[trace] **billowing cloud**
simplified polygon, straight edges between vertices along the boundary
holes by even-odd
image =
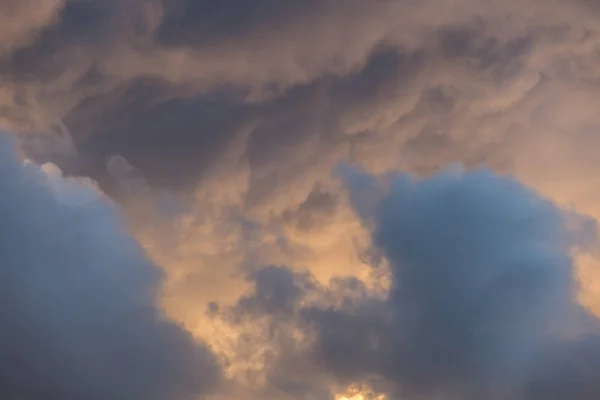
[[[594,48],[598,45],[594,16],[599,11],[591,2],[568,2],[508,1],[494,6],[478,0],[412,3],[401,1],[263,1],[88,1],[72,0],[59,7],[56,17],[37,36],[37,40],[2,57],[0,68],[5,76],[2,119],[20,129],[37,131],[58,118],[66,121],[89,164],[87,173],[101,175],[106,158],[117,152],[142,169],[152,183],[180,188],[195,186],[236,138],[250,131],[247,151],[252,169],[277,168],[285,160],[292,180],[303,169],[307,154],[320,153],[319,162],[348,156],[379,170],[397,164],[397,152],[407,153],[401,162],[411,169],[431,171],[444,162],[459,159],[468,164],[486,160],[503,167],[515,163],[512,142],[523,136],[554,136],[561,129],[572,135],[597,122],[593,113],[586,112],[594,102],[593,88],[597,78]],[[573,113],[577,114],[575,125],[562,127]],[[556,127],[550,133],[541,127],[547,123]]]
[[[211,391],[219,382],[219,368],[210,351],[203,345],[194,341],[185,330],[167,318],[156,305],[162,271],[148,259],[136,241],[125,229],[119,211],[92,183],[84,179],[65,179],[54,165],[48,164],[41,168],[30,162],[23,162],[17,158],[11,138],[5,133],[0,138],[0,185],[2,193],[0,211],[3,233],[0,242],[0,274],[2,283],[0,313],[3,328],[0,334],[1,369],[0,390],[2,398],[45,399],[186,399]]]
[[[420,1],[390,0],[96,0],[0,1],[0,126],[17,132],[21,151],[36,163],[53,162],[68,176],[89,176],[118,203],[126,224],[155,264],[165,270],[158,294],[160,305],[198,339],[205,339],[221,357],[226,375],[235,379],[219,394],[222,399],[333,397],[348,384],[356,391],[419,392],[427,380],[456,393],[494,393],[502,379],[529,396],[564,392],[540,378],[557,375],[556,365],[583,362],[576,370],[594,370],[594,358],[580,359],[575,353],[586,353],[593,339],[548,345],[561,351],[537,351],[542,338],[520,323],[523,315],[535,315],[541,325],[563,325],[560,311],[553,322],[542,313],[553,301],[574,306],[576,299],[597,312],[600,308],[599,263],[593,239],[586,250],[573,251],[571,233],[563,233],[564,206],[599,220],[600,188],[596,180],[600,97],[598,6],[595,1],[511,0],[493,3],[481,0]],[[570,271],[562,278],[551,269],[522,284],[534,301],[519,314],[505,316],[498,295],[490,293],[489,302],[498,301],[497,309],[482,300],[480,313],[468,313],[457,322],[443,313],[454,313],[475,295],[466,289],[462,301],[445,292],[401,313],[399,307],[417,295],[396,289],[399,279],[428,280],[402,268],[386,232],[417,239],[427,222],[441,225],[425,246],[434,255],[453,257],[463,274],[477,273],[473,263],[497,260],[495,272],[508,274],[508,258],[557,256],[550,264]],[[507,218],[489,238],[505,238],[505,230],[519,230],[513,241],[502,242],[510,255],[478,234],[477,217],[466,233],[475,237],[472,248],[452,234],[455,253],[440,239],[446,232],[440,221],[426,221],[424,205],[398,202],[395,212],[386,209],[389,179],[372,178],[399,170],[425,179],[454,161],[470,170],[484,165],[496,173],[507,173],[556,203],[525,208],[524,191],[506,182],[505,190],[516,193],[515,201],[477,191],[504,185],[491,175],[451,173],[426,181],[403,179],[408,200],[427,188],[445,196],[456,190],[479,199]],[[368,363],[357,366],[319,353],[304,336],[315,334],[298,325],[298,301],[318,326],[328,305],[334,308],[330,319],[355,327],[351,333],[322,331],[322,339],[334,335],[338,345],[372,336],[392,347],[388,355],[363,346]],[[430,328],[449,329],[421,314],[441,316],[456,324],[447,339],[466,359],[441,351],[456,368],[432,365],[430,354],[417,345],[411,353],[408,342],[434,346],[439,336],[422,334]],[[504,337],[500,325],[512,329],[535,360],[524,373],[511,356],[514,343]],[[507,350],[504,361],[473,346],[464,330],[483,325],[476,341]],[[350,194],[333,172],[342,161],[364,168],[364,177],[342,170],[352,182]],[[410,253],[411,247],[397,252],[431,268],[423,270],[444,275],[428,255]],[[537,221],[525,229],[512,228],[519,210]],[[407,312],[423,320],[421,330],[403,331]],[[416,225],[391,223],[404,215],[397,207],[410,207]],[[254,283],[259,280],[263,298],[243,297]],[[269,334],[257,339],[249,326],[268,329]],[[259,313],[265,307],[277,313],[276,321]],[[473,364],[477,364],[478,387],[471,386]],[[562,374],[565,380],[587,382],[586,377]],[[470,281],[468,288],[476,292],[485,281]],[[566,222],[569,230],[580,221],[571,214]],[[516,383],[519,374],[540,379]],[[284,265],[260,272],[256,265]],[[414,377],[403,374],[410,360]],[[453,279],[443,288],[456,292]],[[391,340],[401,330],[406,338]],[[237,312],[238,322],[226,321]]]
[[[382,300],[369,294],[359,280],[343,280],[328,288],[311,282],[311,278],[282,268],[269,267],[254,275],[255,289],[233,309],[234,319],[268,317],[267,329],[275,342],[283,341],[268,377],[281,384],[287,379],[290,390],[296,385],[305,385],[317,375],[328,376],[339,384],[363,383],[394,398],[503,399],[528,399],[554,398],[593,399],[600,391],[595,378],[600,347],[597,340],[599,321],[577,303],[578,284],[572,254],[588,251],[595,240],[594,224],[588,219],[561,209],[511,178],[498,176],[486,169],[468,173],[455,167],[423,181],[408,175],[392,176],[366,222],[373,227],[373,243],[388,261],[391,287],[386,298]],[[372,188],[378,178],[356,172],[346,174],[357,207],[365,209],[363,192]],[[298,366],[307,368],[306,375],[298,375]],[[299,328],[305,335],[292,334]]]

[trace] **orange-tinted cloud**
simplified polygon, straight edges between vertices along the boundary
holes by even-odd
[[[371,245],[371,226],[357,216],[339,179],[333,174],[340,162],[351,162],[375,174],[406,170],[427,177],[452,162],[471,168],[485,164],[494,171],[510,174],[559,204],[599,219],[600,187],[596,182],[600,92],[598,5],[589,1],[536,0],[491,2],[480,0],[427,1],[381,0],[316,1],[234,0],[72,0],[49,2],[0,0],[1,19],[12,12],[0,32],[0,124],[17,132],[23,140],[23,150],[36,162],[55,161],[69,174],[89,176],[121,204],[132,229],[151,257],[166,270],[162,305],[198,337],[203,337],[233,360],[227,368],[238,371],[224,399],[282,395],[280,388],[249,387],[250,373],[271,343],[255,337],[228,340],[243,334],[234,327],[210,317],[215,302],[229,306],[253,289],[246,276],[258,266],[283,265],[297,273],[308,271],[317,285],[327,286],[331,277],[358,276],[372,296],[385,297],[390,286],[389,260]],[[598,305],[596,257],[577,254],[577,264],[584,288],[579,297],[592,308]],[[330,379],[319,380],[319,399],[343,392],[351,381],[332,388]],[[51,126],[62,120],[72,137],[65,136]],[[301,387],[290,398],[303,397]],[[300,365],[289,374],[303,374]]]

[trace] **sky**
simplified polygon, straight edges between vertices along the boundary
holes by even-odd
[[[600,397],[600,178],[600,27],[599,0],[159,0],[0,0],[0,325],[0,395],[11,400],[556,400],[594,400]]]

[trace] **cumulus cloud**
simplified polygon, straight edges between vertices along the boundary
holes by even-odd
[[[599,351],[598,322],[577,301],[578,284],[573,262],[573,253],[588,250],[596,235],[587,218],[562,209],[511,178],[499,176],[485,169],[468,173],[456,167],[424,180],[408,175],[393,176],[365,222],[372,223],[374,244],[389,262],[391,286],[386,298],[381,300],[369,294],[360,281],[347,279],[327,288],[311,282],[311,278],[282,268],[269,267],[254,276],[255,289],[234,308],[234,315],[265,315],[269,317],[268,332],[285,343],[271,365],[270,379],[306,385],[314,374],[328,376],[339,384],[363,383],[394,398],[503,399],[538,399],[552,396],[585,399],[595,398],[599,389],[595,379]],[[369,189],[365,182],[379,178],[355,172],[346,175],[349,188],[356,193]],[[356,207],[364,207],[363,197],[354,196]],[[298,366],[309,369],[298,379]],[[304,331],[304,336],[294,336],[293,329]]]
[[[193,340],[185,330],[168,319],[155,304],[162,271],[148,259],[136,241],[125,230],[119,211],[92,183],[82,179],[64,179],[57,167],[48,164],[41,169],[33,163],[19,161],[11,137],[4,133],[0,138],[0,184],[3,193],[0,209],[3,231],[0,242],[2,287],[0,314],[3,328],[0,334],[1,369],[0,390],[3,398],[49,399],[185,399],[208,392],[218,384],[219,370],[210,350]]]
[[[480,0],[423,1],[383,0],[169,0],[102,0],[26,1],[0,0],[0,82],[0,125],[19,132],[22,151],[38,163],[53,161],[68,175],[90,176],[121,205],[130,228],[153,260],[167,271],[160,296],[163,306],[197,336],[208,338],[212,346],[244,334],[221,320],[207,323],[205,309],[235,303],[252,282],[244,279],[254,265],[285,265],[290,271],[255,274],[263,290],[281,280],[293,293],[311,293],[309,297],[276,290],[258,300],[244,297],[248,325],[265,323],[257,310],[270,306],[281,318],[301,302],[313,301],[352,309],[387,337],[399,329],[388,320],[402,320],[393,296],[409,296],[394,289],[402,270],[382,232],[392,214],[380,217],[393,175],[378,180],[372,176],[402,169],[422,178],[434,174],[445,164],[458,161],[469,169],[485,164],[493,171],[510,174],[563,206],[571,206],[598,219],[600,188],[597,184],[598,80],[598,6],[594,1],[508,0],[494,4]],[[249,339],[226,354],[243,365],[256,357],[273,361],[264,349],[296,349],[278,360],[271,379],[255,368],[266,381],[256,387],[232,387],[226,397],[301,397],[318,386],[319,399],[334,395],[330,373],[318,374],[312,359],[301,356],[310,350],[284,326],[266,340]],[[594,254],[578,251],[565,263],[582,285],[567,298],[584,298],[587,306],[599,307],[598,262]],[[360,166],[367,172],[341,171],[353,183],[349,195],[331,172],[343,160]],[[465,338],[460,349],[474,359],[490,360],[494,368],[512,371],[510,356],[503,366],[488,354],[469,348]],[[399,370],[403,365],[381,365],[381,354],[365,349],[374,364],[370,373],[380,376]],[[426,375],[427,356],[407,386],[420,390],[414,380],[436,380],[448,370]],[[543,354],[544,360],[530,369],[545,378],[560,353]],[[348,363],[341,373],[331,359],[334,375],[345,382],[365,370]],[[555,253],[570,258],[571,247],[555,237],[543,236]],[[454,297],[442,311],[432,300],[414,313],[440,313],[460,307]],[[449,372],[453,384],[468,379],[470,362]],[[483,331],[481,341],[500,347],[513,345]],[[458,263],[464,273],[484,255],[475,253]],[[475,317],[462,320],[457,330],[486,322]],[[63,121],[70,135],[54,132],[53,121]],[[529,383],[518,387],[540,394],[543,385]],[[459,178],[486,186],[487,178],[466,178],[458,171]],[[548,232],[554,232],[553,211],[546,211]],[[563,346],[566,353],[580,352],[579,342]],[[438,240],[440,254],[459,258]],[[515,321],[516,338],[529,334]],[[349,275],[352,279],[336,279],[333,287],[326,286],[329,278]],[[555,275],[556,295],[566,290]],[[527,243],[538,231],[523,230]],[[484,392],[497,382],[481,380]],[[451,181],[449,173],[429,184]],[[500,306],[490,311],[490,318],[503,313]],[[551,300],[542,294],[533,307]],[[394,355],[406,350],[397,341]],[[506,242],[518,258],[517,244]],[[570,215],[569,228],[581,222]],[[357,328],[356,339],[370,333]],[[421,334],[423,343],[438,339]],[[303,290],[290,289],[301,280]],[[487,245],[478,236],[473,245]],[[353,309],[367,306],[369,313]],[[354,321],[338,313],[335,318]],[[285,321],[294,325],[297,315]]]

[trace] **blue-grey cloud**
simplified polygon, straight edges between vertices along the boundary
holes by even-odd
[[[289,326],[291,317],[309,335],[309,349],[302,353],[282,352],[281,360],[273,364],[273,378],[285,376],[281,371],[309,360],[310,369],[345,384],[363,382],[393,397],[467,399],[515,399],[570,398],[580,400],[594,399],[599,389],[595,379],[600,351],[596,319],[577,303],[578,284],[572,257],[574,251],[586,251],[596,238],[587,218],[560,208],[510,177],[499,176],[486,169],[470,172],[452,168],[427,179],[418,179],[410,175],[389,176],[383,180],[357,171],[345,170],[343,174],[356,206],[373,229],[373,244],[389,262],[391,286],[387,299],[379,300],[351,280],[340,281],[335,289],[304,285],[306,276],[271,268],[256,277],[272,277],[278,279],[258,279],[252,301],[246,299],[239,304],[263,305],[262,312],[272,317],[271,326]],[[336,294],[346,296],[346,300],[331,306],[306,302],[311,297],[331,298]],[[349,297],[339,290],[353,288],[355,294]],[[236,309],[238,313],[250,311],[244,307]],[[377,196],[359,196],[366,191]]]
[[[187,331],[167,318],[156,305],[162,271],[148,259],[139,245],[126,231],[117,208],[89,182],[64,179],[56,168],[46,167],[46,173],[36,165],[18,160],[10,135],[0,135],[0,223],[2,230],[0,237],[0,319],[2,327],[0,334],[0,397],[10,399],[84,399],[146,400],[187,399],[211,391],[219,382],[219,368],[210,351],[203,345],[194,341]]]

